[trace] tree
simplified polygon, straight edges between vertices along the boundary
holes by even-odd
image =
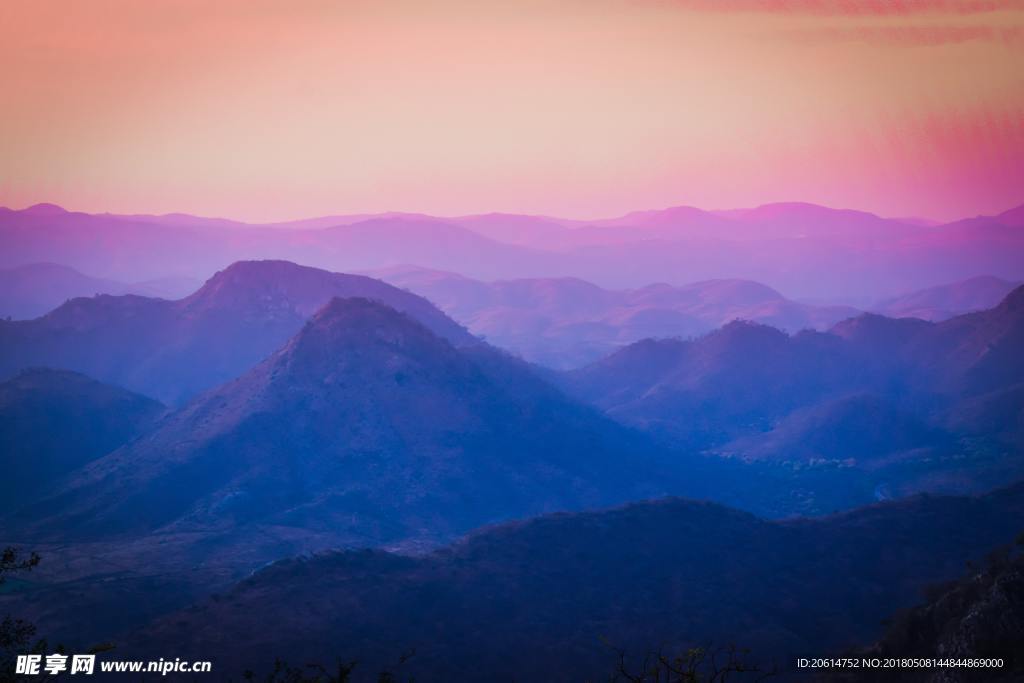
[[[627,665],[627,656],[624,650],[612,647],[618,657],[615,671],[610,679],[612,683],[725,683],[732,680],[749,681],[762,681],[777,675],[776,669],[765,670],[744,660],[750,652],[732,645],[725,647],[693,647],[676,654],[665,654],[664,647],[645,655],[638,668],[634,669]]]
[[[326,667],[317,663],[311,663],[301,667],[292,666],[282,660],[278,659],[270,672],[260,679],[253,671],[246,671],[243,675],[243,679],[251,683],[352,683],[352,676],[357,664],[357,661],[344,661],[339,659],[334,667]],[[402,679],[397,675],[388,671],[381,671],[376,677],[377,683],[401,683]],[[414,649],[400,656],[397,668],[401,668],[416,654]],[[408,678],[409,683],[413,682],[413,678]]]
[[[30,623],[6,614],[0,622],[0,683],[19,680],[15,674],[15,662],[17,655],[42,649],[43,643],[38,642],[31,648],[37,627]],[[4,583],[9,575],[16,572],[30,571],[40,563],[40,557],[34,552],[26,557],[12,547],[7,547],[0,554],[0,584]]]

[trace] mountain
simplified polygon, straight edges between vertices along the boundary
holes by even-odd
[[[62,207],[53,203],[42,202],[27,207],[22,211],[25,215],[38,216],[59,216],[69,213]]]
[[[804,238],[823,238],[859,241],[878,238],[895,239],[917,231],[919,226],[896,219],[888,219],[866,212],[833,208],[798,202],[767,204],[752,208],[714,211],[706,211],[690,206],[679,206],[658,210],[636,211],[617,218],[590,222],[590,226],[612,230],[607,234],[616,234],[620,240],[628,236],[627,228],[646,239],[663,239],[674,240],[698,238],[712,238],[738,241]],[[600,234],[597,230],[583,230],[588,237]]]
[[[1024,382],[1002,389],[969,398],[957,403],[948,412],[945,422],[950,430],[979,438],[991,438],[1018,451],[1024,450]]]
[[[756,229],[758,237],[781,238],[806,237],[828,237],[855,240],[876,239],[897,239],[920,232],[920,226],[880,217],[872,213],[846,209],[837,209],[801,202],[782,202],[763,205],[753,208],[719,212],[719,216],[726,216],[751,229]]]
[[[665,284],[650,285],[636,290],[608,290],[576,278],[540,278],[485,282],[441,271],[405,266],[367,273],[426,297],[473,332],[530,361],[559,369],[567,369],[589,363],[624,345],[649,337],[686,337],[706,332],[735,319],[748,319],[795,331],[806,328],[824,329],[859,312],[849,307],[820,307],[794,303],[764,284],[741,280],[712,280],[676,287]]]
[[[1015,537],[1024,513],[1024,490],[1019,486],[979,498],[918,498],[816,519],[774,523],[712,504],[670,499],[605,511],[554,515],[484,530],[442,550],[415,557],[368,551],[333,553],[278,562],[214,598],[170,616],[122,641],[128,652],[174,651],[184,656],[217,650],[221,670],[270,668],[276,655],[297,663],[357,660],[361,672],[395,665],[404,653],[415,652],[398,673],[421,680],[606,680],[616,668],[618,647],[634,669],[653,650],[673,652],[708,643],[752,648],[751,659],[791,670],[796,656],[821,656],[875,637],[880,620],[895,609],[913,604],[927,584],[959,575],[965,562]]]
[[[932,321],[939,321],[965,313],[994,307],[1019,284],[991,276],[982,276],[913,292],[901,296],[880,301],[872,307],[874,311],[892,317],[914,317]]]
[[[371,278],[328,272],[280,261],[237,263],[211,277],[198,291],[181,300],[169,301],[130,295],[73,299],[37,320],[0,322],[0,377],[27,367],[44,366],[67,368],[172,403],[180,403],[195,394],[241,374],[275,350],[300,329],[311,314],[334,296],[360,296],[379,300],[413,316],[439,334],[459,344],[476,343],[472,337],[424,299]]]
[[[1024,381],[1024,356],[1018,350],[1024,346],[1024,286],[1019,286],[1011,292],[994,308],[956,317],[937,324],[915,341],[911,353],[926,370],[935,376],[938,390],[950,395],[967,397],[1005,389]]]
[[[119,388],[106,385],[73,372],[45,369],[30,369],[0,384],[0,458],[4,464],[0,485],[0,513],[7,513],[51,488],[73,471],[128,442],[153,425],[164,412],[164,407],[155,401]]]
[[[195,290],[195,282],[188,278],[162,278],[131,284],[87,276],[70,267],[49,263],[36,263],[0,271],[0,318],[29,319],[43,315],[70,299],[105,294],[134,294],[162,298],[177,298]]]
[[[772,327],[739,320],[691,341],[640,342],[623,349],[605,359],[565,375],[567,386],[578,397],[591,401],[615,417],[675,441],[699,448],[725,442],[745,432],[767,429],[777,419],[802,406],[871,386],[874,377],[864,375],[840,339],[830,334],[806,331],[790,336]]]
[[[663,490],[669,484],[643,439],[569,399],[536,377],[523,364],[484,346],[459,349],[407,315],[368,299],[335,299],[326,304],[290,341],[246,374],[202,395],[140,439],[85,467],[61,492],[25,514],[33,526],[66,540],[176,532],[195,533],[261,527],[268,535],[284,529],[329,535],[332,545],[357,543],[375,545],[444,538],[482,524],[515,516],[619,502]]]

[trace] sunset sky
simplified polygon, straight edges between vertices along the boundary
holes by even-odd
[[[594,217],[685,203],[714,210],[796,199],[887,214],[945,219],[1001,211],[1024,202],[1024,1],[976,0],[630,0],[230,1],[5,0],[0,9],[0,205],[17,207],[48,200],[76,210],[159,213],[176,211],[260,221],[328,214],[399,210],[447,215],[499,211]]]

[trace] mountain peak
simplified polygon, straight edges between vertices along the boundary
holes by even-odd
[[[364,324],[371,321],[378,324],[416,325],[411,319],[393,308],[379,302],[363,297],[336,297],[332,298],[317,311],[308,323],[307,327],[322,327],[327,328],[341,326],[348,327],[358,324]]]
[[[306,268],[302,266],[285,260],[244,260],[235,262],[217,272],[207,280],[206,285],[221,286],[229,283],[236,284],[247,282],[259,282],[268,278],[286,276],[301,272]]]
[[[735,319],[723,325],[719,330],[713,331],[703,338],[709,340],[714,339],[736,344],[753,343],[778,343],[783,342],[789,337],[786,333],[772,326],[744,319]]]
[[[35,215],[59,215],[68,213],[65,209],[58,205],[51,203],[38,203],[23,209],[22,213],[25,213]]]
[[[192,311],[208,309],[244,311],[249,317],[271,319],[298,317],[305,318],[318,313],[324,314],[332,306],[324,304],[335,298],[360,298],[381,302],[420,321],[436,334],[457,343],[468,343],[473,339],[463,328],[442,313],[428,301],[416,295],[367,276],[331,272],[282,260],[239,261],[216,273],[194,294],[181,302],[183,307]]]
[[[848,340],[864,342],[870,341],[874,343],[894,343],[898,340],[930,327],[932,323],[915,318],[892,318],[874,313],[867,312],[840,322],[831,328],[831,333]]]
[[[364,375],[368,370],[376,374],[385,369],[395,371],[397,377],[405,366],[421,366],[453,356],[456,352],[452,346],[411,317],[377,301],[356,297],[348,298],[334,297],[318,311],[279,353],[275,367],[286,367],[294,380],[295,373],[310,377],[320,377],[329,382],[332,377]]]

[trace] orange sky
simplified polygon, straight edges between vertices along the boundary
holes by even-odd
[[[528,0],[332,1],[4,0],[0,16],[0,204],[18,207],[44,200],[87,211],[186,212],[262,221],[332,213],[401,210],[448,214],[508,211],[591,217],[677,204],[725,209],[781,200],[801,200],[894,214],[948,218],[1001,211],[1024,200],[1024,3],[1016,0]]]

